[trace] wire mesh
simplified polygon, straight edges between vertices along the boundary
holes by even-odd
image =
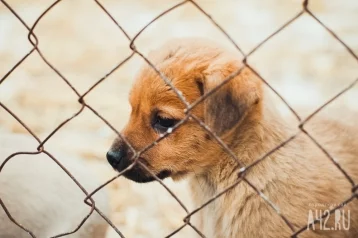
[[[104,215],[96,205],[91,197],[104,187],[122,175],[136,164],[140,164],[149,173],[155,178],[180,205],[187,214],[183,219],[183,224],[166,237],[170,237],[177,233],[185,227],[190,226],[201,238],[206,236],[190,222],[190,218],[199,211],[210,204],[223,195],[236,187],[240,183],[245,183],[270,206],[292,231],[291,237],[296,237],[310,227],[346,204],[358,197],[357,189],[358,187],[350,176],[330,154],[303,126],[324,108],[350,89],[357,83],[358,79],[353,80],[351,84],[321,106],[303,120],[289,103],[248,63],[249,57],[266,43],[302,16],[307,14],[322,27],[345,48],[358,63],[358,57],[348,45],[333,31],[326,26],[309,8],[309,0],[304,0],[300,11],[246,54],[222,27],[194,0],[185,0],[167,9],[149,22],[132,38],[101,3],[95,0],[98,7],[112,20],[127,39],[132,52],[123,60],[81,95],[65,76],[48,60],[39,47],[39,40],[34,31],[36,27],[46,14],[52,10],[62,0],[57,0],[46,9],[36,20],[32,26],[28,26],[18,13],[5,0],[1,0],[2,4],[28,29],[28,40],[33,48],[0,79],[0,85],[7,79],[10,74],[33,54],[38,54],[42,59],[68,86],[78,97],[78,102],[81,106],[80,110],[71,117],[61,123],[42,141],[12,110],[0,102],[0,106],[6,111],[34,137],[39,144],[35,151],[30,152],[24,151],[13,153],[0,165],[0,176],[7,162],[21,154],[38,154],[43,153],[50,157],[73,181],[86,196],[84,203],[91,208],[87,215],[80,221],[75,229],[71,231],[66,231],[53,237],[61,237],[74,233],[79,230],[93,212],[97,212],[115,231],[121,237],[125,237],[109,218]],[[236,182],[221,191],[199,207],[191,211],[183,203],[163,182],[142,163],[137,158],[171,134],[167,131],[158,139],[137,152],[126,139],[102,116],[86,102],[85,98],[89,94],[110,75],[132,58],[135,54],[140,56],[163,80],[176,94],[185,106],[185,118],[175,125],[171,133],[183,125],[187,120],[192,119],[217,141],[225,152],[237,162],[240,169],[240,173]],[[135,45],[137,38],[151,25],[167,14],[186,4],[190,4],[199,10],[199,12],[208,18],[212,24],[220,30],[243,56],[242,67],[229,76],[213,89],[207,92],[194,102],[190,104],[183,95],[172,83]],[[244,166],[230,148],[202,121],[191,113],[193,109],[242,72],[244,68],[250,69],[266,85],[275,93],[295,116],[299,123],[298,132],[287,139],[250,164]],[[339,205],[330,210],[329,214],[325,214],[298,230],[271,200],[267,197],[245,177],[247,171],[263,161],[276,151],[288,144],[302,132],[316,145],[347,179],[352,186],[352,195]],[[45,148],[46,143],[66,124],[82,113],[86,107],[107,125],[125,142],[133,153],[133,163],[126,169],[91,192],[86,191],[71,173],[49,152]],[[12,216],[5,203],[0,199],[0,204],[11,221],[26,232],[32,237],[36,237],[29,229],[23,226]]]

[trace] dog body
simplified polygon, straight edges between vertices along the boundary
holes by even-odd
[[[248,180],[271,201],[296,229],[300,229],[329,210],[339,205],[351,196],[352,185],[329,159],[305,134],[301,133],[290,143],[283,147],[255,166],[247,174]],[[198,213],[198,223],[207,237],[289,237],[293,233],[276,211],[245,182],[241,182],[236,187],[229,191]],[[312,120],[305,128],[318,141],[322,144],[352,178],[357,179],[358,168],[356,158],[358,151],[357,129],[331,121],[323,119],[318,117]],[[249,164],[260,158],[272,149],[297,132],[282,124],[282,120],[278,120],[276,111],[273,118],[269,119],[266,125],[263,121],[262,128],[244,139],[245,143],[241,143],[238,139],[238,146],[234,150],[239,158]],[[232,171],[235,166],[234,159],[222,152],[218,157],[218,165],[210,176],[191,176],[191,188],[197,208],[207,201],[234,183],[238,180],[239,169]],[[299,237],[357,237],[358,231],[358,203],[355,199],[336,214],[334,213],[313,228],[300,234]],[[341,227],[343,220],[341,214],[349,212],[350,230],[345,230]],[[336,216],[341,216],[339,223]]]
[[[44,154],[36,155],[19,155],[7,162],[0,174],[0,197],[8,209],[12,217],[18,222],[33,233],[37,238],[46,238],[73,231],[90,211],[90,207],[84,203],[85,195],[70,178],[51,158]],[[95,176],[80,159],[64,156],[59,156],[58,159],[84,187],[89,192],[93,191],[99,183]],[[1,152],[0,164],[11,154],[19,150],[19,148],[32,152],[37,145],[33,139],[22,135],[11,135],[9,134],[0,136]],[[108,225],[95,211],[93,213],[78,231],[65,237],[78,238],[104,238]],[[28,238],[30,235],[17,226],[9,219],[4,210],[0,207],[0,238]],[[108,202],[108,196],[104,190],[93,196],[97,207],[107,215],[109,209]]]
[[[237,182],[242,171],[240,165],[248,166],[297,132],[298,122],[291,122],[281,117],[259,79],[247,68],[243,68],[239,58],[223,48],[211,42],[197,39],[182,39],[169,42],[158,50],[151,53],[150,60],[190,104],[212,89],[217,90],[192,109],[190,113],[207,125],[234,153],[238,161],[225,151],[215,138],[192,118],[186,119],[185,106],[178,96],[150,66],[143,66],[133,87],[130,97],[132,109],[130,121],[121,133],[135,150],[139,151],[157,139],[164,133],[169,132],[182,120],[187,120],[167,137],[140,155],[139,162],[131,169],[124,173],[126,177],[137,182],[149,182],[154,180],[153,174],[162,179],[171,176],[174,180],[190,177],[192,193],[195,203],[199,207],[220,192]],[[301,131],[292,141],[246,171],[245,176],[257,191],[243,181],[228,191],[194,215],[197,220],[198,229],[207,237],[288,237],[294,233],[276,211],[264,199],[268,199],[291,224],[296,231],[318,217],[315,212],[329,210],[351,196],[352,185],[313,141]],[[322,119],[317,116],[307,123],[304,127],[337,161],[356,182],[358,177],[358,147],[357,128]],[[358,204],[355,200],[342,208],[341,219],[350,222],[350,228],[346,230],[336,224],[337,213],[328,218],[325,224],[329,231],[316,226],[308,231],[301,233],[299,237],[358,237]],[[128,145],[118,137],[107,154],[108,161],[117,171],[122,171],[133,162],[133,153]],[[230,76],[231,80],[224,83],[220,89],[214,89]],[[146,166],[150,172],[142,166]]]

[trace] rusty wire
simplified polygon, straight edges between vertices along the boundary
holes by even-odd
[[[125,59],[112,68],[106,75],[101,78],[85,92],[81,95],[65,76],[43,55],[39,47],[40,42],[34,32],[35,28],[42,18],[62,0],[58,0],[51,4],[36,20],[30,28],[24,21],[5,0],[1,0],[2,4],[17,18],[28,31],[28,39],[32,46],[31,50],[0,79],[0,85],[7,79],[9,75],[27,59],[29,55],[37,52],[42,59],[69,87],[78,97],[81,108],[71,117],[60,123],[42,142],[28,126],[5,105],[0,102],[0,106],[6,111],[34,137],[39,144],[35,152],[22,151],[10,154],[0,166],[0,175],[7,162],[20,154],[27,154],[31,155],[44,153],[58,165],[76,184],[86,196],[84,203],[90,207],[88,214],[81,220],[73,231],[66,231],[53,237],[65,236],[77,232],[91,215],[95,211],[111,226],[120,237],[125,237],[115,225],[96,206],[92,196],[104,187],[119,177],[137,163],[150,173],[168,192],[180,205],[187,214],[183,219],[183,224],[166,237],[170,237],[177,233],[185,227],[190,226],[201,238],[206,236],[190,222],[190,217],[235,187],[242,182],[246,183],[259,196],[276,212],[292,231],[292,237],[296,237],[310,227],[329,214],[325,214],[306,226],[297,230],[274,203],[250,182],[245,176],[250,169],[267,158],[272,154],[289,143],[301,133],[305,134],[326,156],[346,178],[352,186],[352,195],[339,205],[329,211],[331,213],[358,197],[356,192],[358,186],[349,175],[319,142],[304,128],[305,124],[324,108],[354,86],[358,82],[358,78],[354,80],[348,86],[304,119],[302,119],[289,103],[248,63],[248,58],[263,45],[302,16],[306,14],[319,24],[348,51],[350,55],[358,61],[358,57],[353,51],[335,32],[330,29],[309,10],[309,0],[304,0],[300,11],[246,54],[242,50],[239,46],[221,26],[194,0],[185,0],[167,9],[149,22],[132,38],[98,0],[94,0],[97,5],[113,22],[128,40],[129,47],[132,51]],[[163,80],[175,93],[185,106],[186,117],[173,127],[173,132],[191,118],[200,125],[222,148],[238,164],[234,171],[240,166],[238,180],[192,211],[189,211],[179,198],[154,174],[143,164],[138,161],[140,155],[158,144],[171,133],[166,132],[158,139],[137,152],[126,139],[103,117],[94,109],[85,102],[85,97],[109,76],[135,55],[140,56]],[[210,20],[212,24],[220,30],[243,56],[242,65],[238,70],[230,75],[222,82],[214,88],[206,93],[195,102],[190,104],[179,90],[175,88],[171,81],[135,46],[135,40],[152,24],[170,12],[186,4],[190,4],[197,9]],[[230,148],[202,121],[190,113],[194,108],[209,97],[216,91],[240,74],[245,67],[256,75],[267,86],[276,94],[294,115],[299,122],[298,131],[249,165],[244,165]],[[49,152],[45,148],[46,142],[59,130],[70,121],[82,113],[85,108],[89,110],[107,125],[118,136],[125,142],[133,153],[133,162],[128,168],[106,182],[93,191],[88,193],[70,172]],[[12,215],[0,197],[0,205],[12,222],[25,231],[32,237],[36,237],[32,232],[18,222]]]

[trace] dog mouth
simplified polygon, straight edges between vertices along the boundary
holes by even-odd
[[[155,176],[160,179],[162,180],[171,176],[171,171],[167,170],[163,170],[153,176],[145,167],[149,168],[150,170],[150,166],[149,164],[145,159],[140,157],[137,162],[132,168],[128,170],[123,173],[123,176],[128,179],[138,183],[146,183],[151,182],[157,180]],[[119,166],[122,168],[117,167],[113,169],[117,170],[119,172],[123,171],[131,165],[131,163],[129,163],[125,166]]]
[[[147,172],[142,170],[141,171],[137,171],[134,169],[132,169],[127,171],[123,174],[124,176],[124,177],[135,182],[140,183],[146,183],[151,182],[157,180],[156,178]],[[156,174],[156,177],[162,180],[170,176],[171,174],[172,173],[168,170],[164,170]]]

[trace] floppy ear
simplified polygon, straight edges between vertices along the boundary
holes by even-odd
[[[204,100],[204,119],[206,124],[218,135],[222,135],[238,125],[245,117],[254,105],[259,104],[261,92],[260,80],[253,75],[246,67],[240,74],[222,86],[214,93]],[[231,74],[235,72],[240,68],[236,65],[228,64],[224,64],[218,67],[220,68],[210,70],[210,67],[206,72],[204,80],[203,78],[204,92],[206,93],[213,89],[226,79]]]

